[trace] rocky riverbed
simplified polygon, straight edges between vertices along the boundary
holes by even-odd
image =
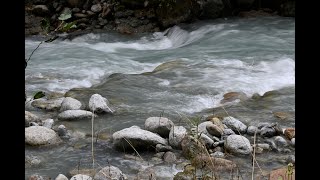
[[[60,174],[55,177],[34,174],[27,178],[31,180],[50,179],[63,180],[68,179],[75,180],[80,178],[85,179],[171,179],[191,179],[195,177],[205,179],[213,179],[217,176],[221,179],[239,174],[242,164],[236,159],[250,159],[271,153],[278,153],[279,157],[285,155],[283,166],[290,163],[295,164],[295,131],[294,127],[283,127],[277,123],[261,122],[257,124],[248,124],[234,117],[217,113],[200,119],[184,118],[185,125],[180,125],[166,117],[150,117],[145,120],[144,126],[131,126],[115,132],[103,138],[104,134],[97,132],[93,134],[82,134],[62,125],[61,122],[92,121],[95,117],[107,114],[112,116],[116,111],[112,111],[113,105],[104,97],[98,94],[93,94],[87,102],[82,102],[71,97],[55,97],[51,99],[47,96],[36,100],[31,100],[26,104],[25,121],[25,144],[31,148],[41,148],[48,149],[74,142],[78,139],[94,136],[93,146],[110,146],[113,150],[125,154],[126,158],[144,164],[155,164],[145,168],[141,169],[135,174],[126,174],[110,161],[107,166],[82,169],[71,171],[67,174]],[[46,163],[44,158],[31,155],[26,155],[26,168],[41,166]],[[167,175],[160,172],[158,168],[163,163],[174,166],[174,171],[167,171]],[[260,171],[256,169],[255,177],[266,179],[270,176],[270,171]],[[273,115],[281,121],[290,116],[283,112]],[[244,102],[258,97],[254,96],[245,98]],[[232,92],[233,96],[238,96],[242,93]],[[37,115],[31,112],[37,113],[40,109],[44,113]],[[248,179],[247,173],[243,172],[244,179]],[[149,155],[150,159],[146,161],[145,154]],[[267,94],[258,98],[267,98]],[[259,166],[259,157],[256,165]],[[230,97],[230,92],[225,95]],[[227,103],[237,101],[235,99]],[[246,170],[250,172],[251,168]]]
[[[250,0],[193,0],[102,0],[62,0],[58,1],[46,0],[29,0],[25,2],[25,32],[26,36],[39,34],[46,35],[66,32],[71,33],[71,36],[92,32],[111,31],[115,31],[126,34],[161,31],[169,27],[182,23],[188,23],[200,20],[235,16],[246,17],[269,16],[277,15],[295,17],[295,0],[283,1],[285,0],[262,0],[258,1]]]

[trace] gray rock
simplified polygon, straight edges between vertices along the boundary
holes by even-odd
[[[98,113],[106,112],[108,113],[112,113],[115,111],[113,110],[109,107],[109,103],[107,99],[98,94],[94,94],[90,97],[89,104],[89,108],[90,110],[95,112]]]
[[[123,150],[123,148],[127,148],[131,150],[132,150],[132,147],[128,144],[128,140],[134,148],[139,149],[144,149],[148,148],[152,146],[154,147],[158,144],[168,145],[167,140],[166,140],[157,134],[153,133],[149,131],[143,130],[137,126],[131,126],[133,127],[123,129],[112,134],[113,141],[113,145],[117,148]]]
[[[60,137],[66,138],[70,138],[70,134],[64,125],[59,125],[57,129],[57,132]]]
[[[204,134],[201,133],[197,134],[200,136],[200,140],[201,140],[203,144],[204,142],[204,146],[205,144],[207,148],[209,148],[213,146],[214,142],[215,141],[211,139],[211,138]]]
[[[259,128],[257,129],[262,129],[262,128],[267,126],[268,127],[272,126],[270,125],[272,124],[265,122],[261,122],[263,123],[258,123],[257,127]]]
[[[287,139],[285,139],[281,136],[276,136],[275,139],[275,143],[277,146],[277,147],[281,148],[289,146],[288,145],[288,144],[286,140]]]
[[[147,118],[144,125],[146,130],[156,133],[163,137],[169,137],[169,135],[171,128],[174,124],[172,121],[167,118],[163,117],[150,117],[148,118]]]
[[[82,105],[81,102],[76,99],[69,97],[67,97],[62,101],[60,111],[61,112],[68,110],[78,110],[80,109]]]
[[[122,173],[122,172],[118,167],[112,166],[107,166],[103,168],[99,171],[99,172],[95,174],[94,179],[95,180],[112,180],[114,179],[119,180],[123,180],[127,179],[126,175]]]
[[[227,136],[235,134],[235,133],[232,129],[226,128],[225,130],[224,128],[223,135]]]
[[[166,162],[170,163],[174,163],[176,160],[176,155],[172,152],[169,151],[167,152],[163,155],[163,160]]]
[[[214,137],[208,132],[207,127],[208,126],[210,126],[214,124],[210,121],[206,121],[201,123],[198,125],[198,133],[201,133],[206,135],[211,138]]]
[[[227,116],[229,117],[224,117],[222,121],[223,125],[224,124],[231,129],[236,133],[238,133],[238,131],[242,134],[246,133],[247,129],[247,126],[237,119],[233,118],[235,117]]]
[[[70,180],[93,180],[90,176],[81,174],[76,174],[78,175],[72,176]]]
[[[225,156],[223,152],[216,151],[216,153],[215,151],[212,155],[211,153],[210,156],[220,158],[224,158],[224,156]]]
[[[272,137],[276,135],[276,130],[274,128],[266,126],[262,127],[260,131],[260,135],[263,137]]]
[[[37,99],[32,102],[31,105],[37,108],[51,111],[59,110],[61,106],[61,104],[64,99],[64,97],[60,98],[47,100],[45,99]]]
[[[207,131],[212,135],[214,136],[221,137],[223,133],[223,130],[225,130],[221,128],[217,125],[213,124],[208,124],[206,127]]]
[[[28,126],[39,126],[39,124],[34,122],[32,122],[28,124],[30,125]]]
[[[25,158],[25,167],[34,167],[38,166],[41,162],[41,159],[37,156],[30,155],[26,155]]]
[[[96,4],[91,6],[91,11],[97,13],[101,11],[102,9],[102,8],[100,4]]]
[[[272,140],[274,139],[266,139],[265,142],[269,144],[272,151],[273,150],[277,150],[278,151],[277,147],[274,141]]]
[[[181,142],[183,138],[184,138],[187,133],[187,130],[182,126],[173,126],[170,131],[169,136],[169,144],[174,148],[181,149]]]
[[[165,152],[173,150],[172,149],[172,147],[171,146],[167,146],[162,144],[157,144],[156,147],[156,152]]]
[[[295,138],[292,138],[291,141],[291,143],[294,147],[295,145]]]
[[[68,179],[65,175],[61,174],[60,174],[54,179],[57,180],[68,180]]]
[[[256,146],[262,148],[264,150],[270,150],[271,149],[269,144],[265,143],[259,143],[255,145],[258,145]]]
[[[40,122],[40,118],[36,115],[35,115],[32,113],[28,111],[25,111],[25,127],[28,127],[31,122]]]
[[[51,129],[54,123],[54,120],[52,119],[47,119],[43,121],[43,125],[42,126],[46,127],[50,129]]]
[[[228,136],[224,145],[224,148],[229,152],[233,154],[247,155],[251,154],[252,150],[253,150],[248,139],[246,137],[239,135],[231,135],[229,136]]]
[[[75,12],[74,17],[80,18],[84,18],[88,17],[88,15],[81,13],[76,13]]]
[[[92,112],[83,110],[68,110],[63,112],[62,112],[57,116],[58,120],[71,120],[82,119],[86,118],[88,119],[92,118]]]
[[[287,164],[291,163],[294,164],[295,164],[295,155],[290,155],[288,156],[286,162],[287,160]]]
[[[163,155],[166,153],[164,152],[161,152],[154,154],[154,157],[159,158],[163,158]]]
[[[38,145],[43,145],[56,144],[61,142],[61,140],[57,134],[56,133],[56,132],[51,129],[41,126],[31,126],[33,127],[29,127],[25,128],[25,143],[31,145],[35,146]]]
[[[254,136],[254,135],[256,131],[256,135],[259,135],[259,129],[255,126],[249,126],[247,130],[247,134],[253,136]]]

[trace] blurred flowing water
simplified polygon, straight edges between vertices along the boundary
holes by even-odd
[[[212,114],[212,108],[217,112],[227,112],[231,115],[250,125],[255,125],[260,122],[277,122],[283,127],[294,127],[295,115],[295,22],[294,18],[274,17],[260,17],[245,19],[220,19],[212,21],[203,21],[192,24],[175,26],[162,32],[150,33],[135,35],[122,35],[114,33],[102,33],[82,35],[71,40],[57,40],[51,43],[43,43],[33,55],[25,72],[26,93],[30,96],[35,92],[41,90],[48,92],[62,92],[87,103],[92,94],[98,93],[107,98],[116,110],[115,115],[101,115],[95,119],[95,131],[106,129],[109,136],[115,131],[135,125],[143,127],[146,118],[162,114],[177,124],[187,124],[180,116],[191,117],[198,117]],[[73,142],[68,142],[57,147],[49,148],[42,148],[26,147],[26,154],[38,155],[45,158],[45,163],[37,167],[31,168],[26,168],[26,176],[35,173],[46,175],[54,178],[60,173],[66,174],[70,170],[76,168],[80,160],[90,165],[91,149],[90,137],[85,137]],[[139,170],[153,165],[152,161],[145,164],[123,158],[124,153],[113,150],[110,142],[98,141],[95,152],[96,161],[103,167],[109,163],[122,169],[124,173],[135,174]],[[259,99],[251,99],[228,105],[222,110],[220,102],[226,92],[244,92],[250,98],[255,92],[261,95],[272,90],[271,96]],[[266,152],[257,157],[261,162],[261,169],[268,170],[285,165],[282,155],[272,152]],[[63,124],[69,129],[91,135],[91,120],[82,120],[74,122],[55,121],[56,125]],[[40,42],[39,36],[25,39],[26,59]],[[170,179],[180,169],[163,163],[158,166]],[[241,165],[244,175],[251,172],[251,165],[248,158],[235,158]],[[286,112],[291,116],[285,121],[280,121],[272,115],[276,111]],[[35,111],[37,115],[43,113],[42,111]],[[151,157],[146,154],[146,158]]]

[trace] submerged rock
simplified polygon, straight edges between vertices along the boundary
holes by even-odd
[[[229,116],[228,117],[224,117],[222,121],[223,125],[224,124],[231,129],[236,133],[240,132],[242,134],[246,133],[247,129],[247,126],[243,123],[237,119],[233,117]]]
[[[38,145],[43,145],[56,144],[60,142],[61,142],[61,140],[57,134],[56,133],[56,132],[51,129],[41,126],[31,126],[33,127],[29,127],[25,128],[25,143],[31,145],[35,146]]]
[[[58,120],[71,120],[82,119],[86,118],[88,119],[92,118],[93,113],[89,111],[81,110],[67,110],[63,112],[62,112],[57,116]]]
[[[248,99],[247,95],[245,93],[241,92],[230,92],[223,95],[224,98],[219,102],[223,104],[223,103],[230,102],[234,101],[238,99],[242,101]]]
[[[172,121],[167,118],[163,117],[149,117],[145,122],[145,129],[152,132],[156,133],[163,137],[169,137],[169,134],[172,126],[174,125]]]
[[[224,144],[224,148],[229,152],[233,154],[239,155],[237,154],[243,155],[247,155],[251,154],[252,150],[253,150],[248,139],[246,137],[239,135],[232,135],[228,136],[225,143]]]
[[[107,166],[103,168],[102,168],[99,172],[95,174],[94,179],[95,180],[111,180],[115,179],[119,180],[123,180],[127,179],[126,175],[122,173],[122,172],[118,167],[112,166]]]
[[[179,149],[181,149],[181,142],[184,137],[187,133],[187,130],[182,126],[173,126],[170,131],[169,136],[169,144],[173,147]]]
[[[69,97],[67,97],[62,101],[60,111],[61,112],[68,110],[78,110],[80,109],[82,105],[81,102],[76,99]]]
[[[105,112],[108,113],[112,113],[115,111],[113,110],[109,107],[109,101],[105,98],[103,97],[99,94],[94,94],[90,97],[89,104],[89,108],[90,110],[95,112],[96,113],[101,113]]]
[[[28,167],[33,167],[37,166],[41,163],[41,159],[37,156],[30,155],[26,155],[25,158],[25,165],[26,169]]]
[[[138,149],[142,149],[145,150],[151,147],[155,147],[158,144],[168,145],[167,140],[166,140],[157,134],[142,129],[137,126],[131,126],[133,127],[126,128],[116,132],[112,135],[113,140],[113,144],[117,149],[122,150],[123,148],[132,150],[132,148],[129,144],[128,141],[134,148]]]

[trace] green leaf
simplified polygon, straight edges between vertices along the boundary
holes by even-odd
[[[37,99],[41,98],[45,96],[45,92],[41,91],[37,92],[34,96],[33,99]]]
[[[71,13],[72,13],[69,9],[64,11],[63,11],[59,17],[57,18],[62,21],[69,19],[70,17],[71,19]]]
[[[71,29],[72,28],[76,28],[77,27],[75,22],[69,22],[71,23],[66,23],[64,26],[63,24],[62,31],[65,32]]]

